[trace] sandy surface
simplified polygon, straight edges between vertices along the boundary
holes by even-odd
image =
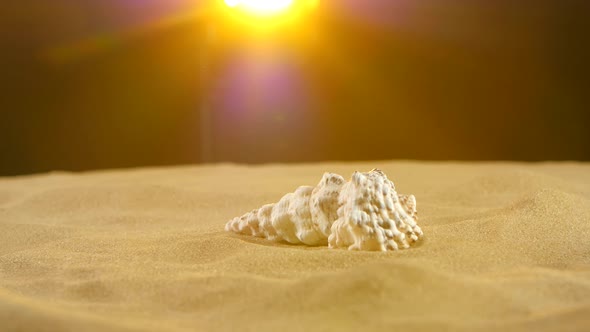
[[[0,179],[0,331],[163,331],[359,331],[433,331],[450,330],[473,331],[590,331],[590,164],[562,163],[525,164],[509,163],[433,163],[377,162],[349,164],[272,165],[252,167],[228,165],[90,172],[79,174],[60,173]],[[383,169],[395,183],[399,192],[416,194],[424,241],[417,247],[395,252],[353,252],[273,243],[223,232],[224,222],[265,203],[273,202],[302,184],[316,184],[324,171],[338,172],[348,178],[354,169],[366,171],[376,167]]]

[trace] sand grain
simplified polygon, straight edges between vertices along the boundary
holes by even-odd
[[[312,331],[339,331],[411,329],[415,331],[457,330],[462,331],[590,331],[590,165],[577,163],[438,163],[376,162],[293,165],[242,166],[228,165],[103,171],[78,174],[60,173],[0,179],[0,331],[104,331]],[[300,185],[316,183],[325,170],[349,176],[354,170],[369,170],[375,167],[382,168],[395,183],[399,192],[416,194],[425,242],[408,250],[384,253],[308,248],[230,234],[222,231],[226,220],[275,200]]]

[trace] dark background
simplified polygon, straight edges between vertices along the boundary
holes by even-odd
[[[258,57],[247,49],[253,41],[239,35],[246,30],[228,25],[190,1],[88,0],[22,0],[4,4],[0,14],[0,97],[0,176],[36,172],[197,163],[202,160],[200,111],[205,99],[212,113],[210,125],[211,149],[207,162],[228,161],[246,163],[392,159],[469,160],[590,160],[589,41],[590,6],[587,1],[380,0],[354,1],[324,0],[299,28],[294,27],[275,33],[267,43],[271,71],[286,71],[279,79],[263,82],[245,74]],[[205,51],[205,21],[214,22],[217,32],[215,44]],[[205,54],[208,59],[207,76],[202,77]]]

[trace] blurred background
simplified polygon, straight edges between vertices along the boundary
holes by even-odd
[[[262,27],[216,3],[195,0],[20,0],[4,4],[0,14],[0,116],[0,176],[52,171],[221,162],[249,163],[397,159],[441,160],[590,160],[590,54],[588,44],[590,12],[588,1],[546,0],[319,0],[286,21]]]

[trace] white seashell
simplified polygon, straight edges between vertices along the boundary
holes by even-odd
[[[283,240],[295,244],[301,243],[312,246],[327,244],[330,248],[346,247],[350,250],[396,250],[400,248],[407,248],[423,236],[422,231],[416,222],[417,218],[416,201],[414,195],[398,195],[393,184],[382,171],[375,169],[366,173],[354,172],[350,181],[346,182],[339,174],[325,173],[316,187],[303,186],[281,198],[278,203],[265,205],[242,216],[233,219],[226,224],[225,230],[237,233],[267,238],[271,240]]]

